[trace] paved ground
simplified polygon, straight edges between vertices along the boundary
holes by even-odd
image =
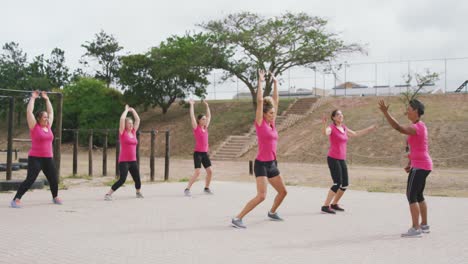
[[[404,239],[399,236],[409,226],[409,212],[403,194],[373,193],[352,190],[346,193],[342,204],[348,212],[336,215],[323,215],[318,211],[327,189],[288,186],[289,194],[279,212],[285,218],[286,222],[270,222],[265,217],[273,198],[272,188],[266,201],[245,218],[247,230],[238,230],[229,226],[230,217],[238,212],[245,203],[255,192],[255,185],[251,182],[214,182],[215,196],[202,195],[202,185],[199,181],[193,188],[194,198],[188,198],[181,196],[185,183],[162,183],[142,186],[146,199],[140,200],[135,199],[132,185],[128,184],[116,193],[114,202],[107,202],[102,199],[107,187],[79,187],[59,192],[66,204],[61,206],[51,204],[49,191],[41,190],[27,193],[23,199],[24,209],[13,209],[6,207],[14,193],[0,193],[0,263],[58,263],[62,264],[71,263],[223,263],[393,263],[468,263],[468,198],[428,197],[432,233],[420,238]]]

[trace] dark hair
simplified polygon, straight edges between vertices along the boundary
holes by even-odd
[[[37,111],[35,114],[36,121],[39,122],[42,117],[44,113],[48,113],[45,111]]]
[[[265,97],[263,101],[263,113],[267,113],[272,109],[274,108],[273,100],[272,98],[268,96],[269,97]]]
[[[418,116],[420,116],[424,115],[425,107],[423,103],[416,99],[413,99],[409,101],[409,105],[415,110],[417,110],[418,114]]]
[[[204,114],[199,114],[197,117],[197,125],[201,119],[206,115]]]
[[[330,117],[334,124],[335,124],[335,120],[333,119],[336,115],[338,111],[341,111],[338,109],[336,109],[332,111],[331,116],[332,117]]]

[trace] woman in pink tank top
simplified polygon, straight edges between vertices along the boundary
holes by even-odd
[[[204,194],[213,194],[210,188],[210,185],[212,177],[212,166],[210,158],[208,153],[209,149],[208,136],[208,128],[210,124],[211,118],[211,114],[209,106],[207,100],[202,100],[206,108],[206,114],[199,114],[195,119],[194,106],[194,102],[191,98],[189,101],[190,107],[190,116],[195,142],[193,157],[195,170],[194,173],[190,179],[187,186],[184,191],[184,195],[188,197],[192,196],[190,189],[193,184],[200,175],[201,166],[203,165],[207,174],[205,181]]]
[[[273,85],[273,93],[272,97],[263,97],[263,93],[262,82],[265,81],[265,73],[262,69],[258,71],[259,78],[257,92],[257,105],[255,123],[258,145],[258,151],[254,167],[256,179],[257,195],[247,203],[240,213],[236,217],[232,218],[231,223],[235,228],[246,228],[242,220],[245,216],[266,198],[267,188],[269,182],[277,192],[273,205],[267,215],[271,220],[282,221],[283,219],[278,215],[277,210],[286,196],[287,192],[286,188],[277,166],[276,156],[278,135],[275,124],[276,117],[279,103],[278,82],[274,75],[270,72],[270,78],[269,82]]]
[[[389,113],[389,105],[382,100],[379,101],[379,108],[382,112],[391,126],[400,133],[407,135],[407,142],[409,146],[409,161],[404,170],[408,173],[407,190],[406,194],[410,209],[412,225],[408,231],[402,234],[403,237],[420,237],[422,233],[430,233],[427,217],[427,205],[423,194],[425,186],[426,179],[432,170],[433,164],[429,154],[428,139],[428,134],[426,125],[421,121],[421,117],[424,113],[425,107],[419,100],[413,99],[409,101],[406,113],[408,118],[411,122],[411,125],[403,126],[398,123]]]
[[[136,193],[136,198],[143,198],[141,191],[141,182],[139,169],[137,161],[136,150],[138,143],[136,132],[139,128],[140,123],[140,119],[136,110],[126,105],[124,110],[120,118],[119,127],[120,152],[119,155],[119,169],[120,175],[119,180],[115,182],[104,198],[105,200],[110,201],[112,200],[112,194],[125,183],[129,171],[135,183]],[[135,122],[127,116],[128,112],[131,112],[135,120]]]
[[[354,131],[345,126],[343,122],[344,117],[341,111],[337,109],[332,112],[331,115],[332,124],[328,126],[326,116],[323,116],[322,121],[323,125],[322,130],[323,134],[329,137],[330,146],[327,157],[327,161],[333,182],[333,184],[329,191],[323,206],[321,208],[322,213],[335,214],[335,211],[344,211],[344,209],[338,205],[338,203],[349,185],[349,180],[346,160],[348,136],[355,137],[367,134],[371,131],[375,130],[376,126],[374,125],[359,131]]]
[[[62,200],[58,196],[58,180],[57,173],[53,157],[52,144],[54,137],[51,127],[52,127],[54,117],[52,105],[45,91],[41,92],[41,96],[45,101],[47,111],[40,111],[33,115],[35,101],[39,96],[39,91],[33,91],[27,107],[27,121],[30,132],[31,142],[31,148],[28,155],[28,167],[27,176],[20,186],[15,196],[10,205],[13,208],[21,208],[21,199],[22,197],[32,185],[42,170],[48,181],[52,195],[52,200],[54,204],[62,204]]]

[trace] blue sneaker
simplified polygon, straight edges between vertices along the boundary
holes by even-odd
[[[247,227],[243,224],[242,219],[236,218],[232,218],[232,219],[231,223],[233,227],[237,228],[241,228],[245,229]]]
[[[21,204],[20,200],[13,199],[10,203],[10,207],[13,208],[20,208],[22,207]]]
[[[275,221],[284,221],[284,219],[279,216],[275,211],[275,213],[271,213],[269,210],[268,215],[269,219]]]

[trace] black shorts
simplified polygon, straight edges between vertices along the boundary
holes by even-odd
[[[255,160],[254,167],[254,172],[256,177],[260,177],[265,176],[269,178],[272,178],[277,176],[281,174],[277,167],[277,162],[276,160],[263,162],[264,161]]]
[[[211,167],[211,162],[209,158],[209,156],[207,152],[194,152],[193,156],[194,162],[194,166],[196,169],[201,167],[202,163],[205,169],[209,167]]]
[[[411,169],[408,176],[407,187],[407,197],[409,204],[416,203],[420,203],[424,201],[425,199],[423,193],[425,188],[426,180],[431,171],[417,168],[411,168]]]

